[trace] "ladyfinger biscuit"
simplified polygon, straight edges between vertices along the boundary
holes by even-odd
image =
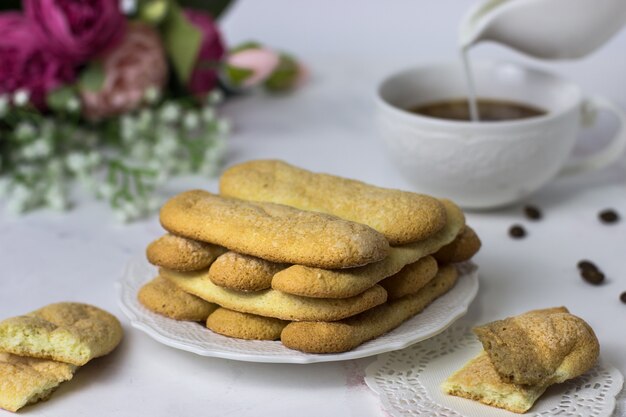
[[[278,340],[283,329],[289,322],[287,321],[274,318],[239,312],[223,308],[219,308],[210,314],[206,322],[206,327],[215,332],[222,335],[234,338],[250,340]]]
[[[436,276],[438,269],[437,261],[431,256],[427,256],[414,263],[407,265],[399,272],[392,276],[381,281],[380,284],[388,292],[388,300],[394,300],[419,291],[432,279]]]
[[[226,288],[241,291],[257,291],[267,289],[271,287],[272,278],[274,274],[287,267],[287,264],[280,264],[251,256],[228,251],[216,259],[209,269],[209,279],[216,285]]]
[[[208,268],[217,257],[227,250],[222,247],[169,234],[166,234],[149,244],[146,253],[149,262],[157,266],[180,271],[193,271]]]
[[[191,272],[185,273],[166,270],[161,270],[161,275],[170,280],[184,291],[231,310],[286,320],[316,320],[329,321],[338,320],[355,315],[385,302],[386,298],[386,292],[381,286],[375,286],[354,297],[339,299],[320,299],[297,296],[270,289],[256,292],[242,292],[225,289],[213,284],[206,273]]]
[[[11,412],[15,412],[25,406],[47,399],[62,382],[71,380],[77,367],[70,364],[37,358],[25,357],[0,352],[0,407]]]
[[[118,345],[122,338],[123,331],[119,322],[114,316],[103,310],[86,304],[64,302],[49,305],[26,315],[7,319],[0,323],[0,350],[22,356],[27,356],[63,362],[79,366],[94,358],[108,354]]]
[[[473,257],[479,250],[481,246],[481,241],[473,229],[466,225],[461,232],[455,239],[455,240],[439,249],[434,255],[437,261],[444,263],[455,263],[467,261]]]
[[[249,202],[232,198],[225,198],[200,190],[192,190],[178,195],[170,199],[161,209],[160,218],[163,227],[174,234],[223,246],[231,250],[280,263],[289,263],[333,269],[360,266],[386,258],[390,246],[384,236],[367,226],[325,214],[305,211],[278,204]]]
[[[492,406],[505,409],[517,413],[524,413],[529,410],[546,389],[547,385],[521,385],[504,382],[496,371],[486,352],[482,351],[479,355],[471,360],[462,368],[450,376],[442,385],[443,391],[448,394],[473,400]]]
[[[377,187],[358,181],[325,174],[314,173],[276,160],[258,160],[235,165],[224,172],[220,180],[220,193],[225,196],[257,201],[263,201],[283,204],[307,210],[331,214],[349,220],[367,225],[380,232],[394,245],[403,244],[427,238],[442,228],[446,221],[445,212],[439,201],[432,197],[414,193]]]
[[[288,293],[309,297],[332,298],[341,298],[350,297],[360,293],[371,287],[381,280],[398,272],[406,265],[435,252],[443,246],[453,241],[465,225],[464,214],[455,204],[447,200],[441,200],[446,212],[447,222],[443,229],[427,239],[409,244],[392,248],[388,257],[381,261],[357,268],[338,270],[331,270],[294,265],[276,274],[272,280],[272,288]]]
[[[194,321],[205,321],[210,313],[219,307],[193,295],[183,291],[168,280],[160,276],[157,276],[142,287],[138,294],[138,299],[144,307],[153,312],[175,320]]]
[[[599,354],[599,342],[592,328],[582,319],[569,313],[565,306],[532,311],[516,316],[492,322],[473,329],[499,375],[503,381],[517,384],[532,385],[546,385],[563,382],[581,375],[596,364]]]
[[[345,298],[354,296],[372,287],[382,280],[400,271],[406,265],[420,259],[419,251],[405,247],[392,247],[388,257],[380,261],[360,267],[337,270],[332,270],[308,267],[300,265],[293,265],[275,274],[271,282],[271,288],[286,293],[307,297],[324,298]]]
[[[339,321],[331,322],[316,322],[310,321],[289,323],[281,334],[281,341],[287,347],[309,353],[336,353],[348,351],[395,328],[411,317],[419,313],[434,300],[448,291],[455,284],[457,277],[457,269],[453,266],[444,266],[439,271],[436,277],[421,290],[415,294],[398,299],[390,301],[356,316]]]

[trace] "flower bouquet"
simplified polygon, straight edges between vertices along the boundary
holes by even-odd
[[[304,70],[292,57],[252,42],[227,50],[215,21],[229,4],[223,0],[2,0],[0,17],[0,195],[8,211],[19,213],[42,207],[64,210],[70,206],[70,186],[74,180],[83,185],[97,197],[108,201],[117,217],[125,221],[140,217],[155,210],[160,203],[155,197],[155,190],[172,176],[190,173],[213,174],[217,169],[224,153],[229,123],[217,115],[216,108],[224,96],[256,87],[272,92],[288,91],[302,81]]]

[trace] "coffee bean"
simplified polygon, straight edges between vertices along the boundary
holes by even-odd
[[[624,303],[626,303],[626,291],[624,292],[620,295],[620,300]]]
[[[517,240],[526,236],[526,232],[524,228],[520,225],[513,225],[509,230],[509,235]]]
[[[592,262],[588,260],[580,260],[577,265],[578,269],[583,270],[593,270],[597,271],[599,270],[597,266]]]
[[[539,208],[535,206],[529,205],[524,207],[524,213],[527,218],[531,220],[540,220],[542,217],[542,213]]]
[[[611,209],[607,209],[602,211],[598,214],[598,215],[601,222],[606,224],[610,224],[618,222],[620,218],[618,213],[615,210]]]
[[[602,283],[604,281],[605,277],[603,273],[597,270],[587,269],[581,271],[581,275],[584,280],[589,283],[594,285],[598,285]]]

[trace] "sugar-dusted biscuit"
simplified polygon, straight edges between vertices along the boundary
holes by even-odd
[[[398,299],[407,295],[416,293],[420,290],[432,279],[436,276],[438,269],[437,261],[431,256],[427,256],[415,262],[407,265],[397,273],[381,281],[380,284],[388,293],[388,300]]]
[[[432,235],[444,226],[446,221],[445,212],[439,201],[430,196],[397,190],[377,187],[358,181],[325,174],[315,173],[275,160],[256,160],[232,166],[223,173],[220,180],[220,191],[222,195],[249,200],[270,202],[288,205],[302,209],[326,213],[367,225],[380,232],[394,245],[403,244],[424,239]]]
[[[519,385],[502,381],[490,360],[486,352],[482,351],[478,356],[472,359],[462,368],[453,374],[441,385],[444,393],[481,402],[485,404],[517,413],[524,413],[530,409],[534,403],[548,387],[543,385]]]
[[[584,320],[569,313],[565,307],[559,307],[532,311],[513,317],[492,322],[473,329],[483,346],[501,379],[506,382],[529,385],[546,385],[563,382],[582,374],[595,365],[599,355],[599,344],[596,336],[591,328]]]
[[[160,276],[158,276],[141,287],[138,295],[138,299],[144,307],[155,313],[177,320],[192,321],[205,321],[210,313],[219,307],[193,295],[186,293],[168,280]]]
[[[338,298],[353,296],[371,287],[383,279],[396,273],[406,265],[435,252],[443,246],[453,241],[464,226],[465,222],[463,213],[455,204],[448,200],[441,200],[446,212],[447,222],[444,228],[425,240],[392,248],[388,257],[384,260],[361,267],[339,270],[331,270],[294,265],[276,274],[272,280],[272,288],[285,292],[309,297]]]
[[[232,198],[225,198],[200,190],[191,190],[175,196],[165,203],[160,212],[160,219],[164,228],[174,234],[223,246],[231,250],[280,263],[291,263],[331,269],[360,266],[383,259],[389,253],[389,245],[384,236],[367,226],[322,213],[309,212],[278,204],[268,203],[249,202]]]
[[[79,366],[85,364],[91,359],[105,355],[112,351],[120,342],[124,331],[116,317],[103,310],[87,304],[64,302],[49,305],[26,315],[10,318],[0,322],[0,350],[18,355],[54,360]]]
[[[331,322],[317,321],[292,322],[286,326],[281,334],[281,340],[284,345],[290,348],[310,353],[336,353],[350,350],[397,327],[405,321],[420,312],[433,301],[453,287],[457,278],[457,272],[455,266],[444,266],[439,271],[436,277],[420,291],[397,300],[393,300],[353,317],[338,321]]]
[[[257,291],[271,288],[272,276],[289,265],[286,264],[276,263],[252,256],[229,251],[215,259],[209,270],[209,279],[215,284],[222,287],[240,291]]]
[[[455,240],[439,249],[434,255],[437,261],[444,263],[456,263],[466,261],[472,258],[479,250],[481,246],[481,241],[473,229],[469,226],[465,226],[459,235],[455,239]]]
[[[178,236],[167,234],[150,243],[146,250],[146,254],[149,262],[157,266],[180,271],[193,271],[208,268],[217,257],[227,250],[223,247]]]
[[[403,247],[391,248],[389,256],[381,261],[360,267],[335,270],[308,267],[300,265],[293,265],[275,274],[271,282],[271,288],[286,293],[308,297],[323,298],[345,298],[354,296],[372,287],[385,278],[392,275],[401,270],[403,266],[416,261],[420,256],[418,251]]]
[[[239,312],[223,308],[219,308],[210,314],[206,322],[207,328],[222,335],[235,338],[251,340],[279,340],[283,328],[290,322],[274,318]]]
[[[46,400],[62,382],[71,380],[77,367],[66,363],[43,359],[19,356],[8,353],[0,352],[0,408],[14,412],[27,405]]]
[[[230,310],[287,320],[321,320],[328,321],[339,320],[362,312],[385,302],[386,298],[386,292],[381,286],[375,286],[354,297],[339,299],[319,299],[288,294],[271,289],[254,292],[243,292],[224,289],[211,282],[206,272],[191,272],[185,273],[166,270],[161,270],[161,275],[168,279],[185,291]]]

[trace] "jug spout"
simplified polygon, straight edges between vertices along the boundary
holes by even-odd
[[[531,56],[544,59],[575,59],[583,57],[596,50],[606,42],[626,24],[626,0],[487,0],[477,5],[468,12],[461,23],[459,37],[460,48],[467,49],[482,41],[491,41],[503,44]]]

